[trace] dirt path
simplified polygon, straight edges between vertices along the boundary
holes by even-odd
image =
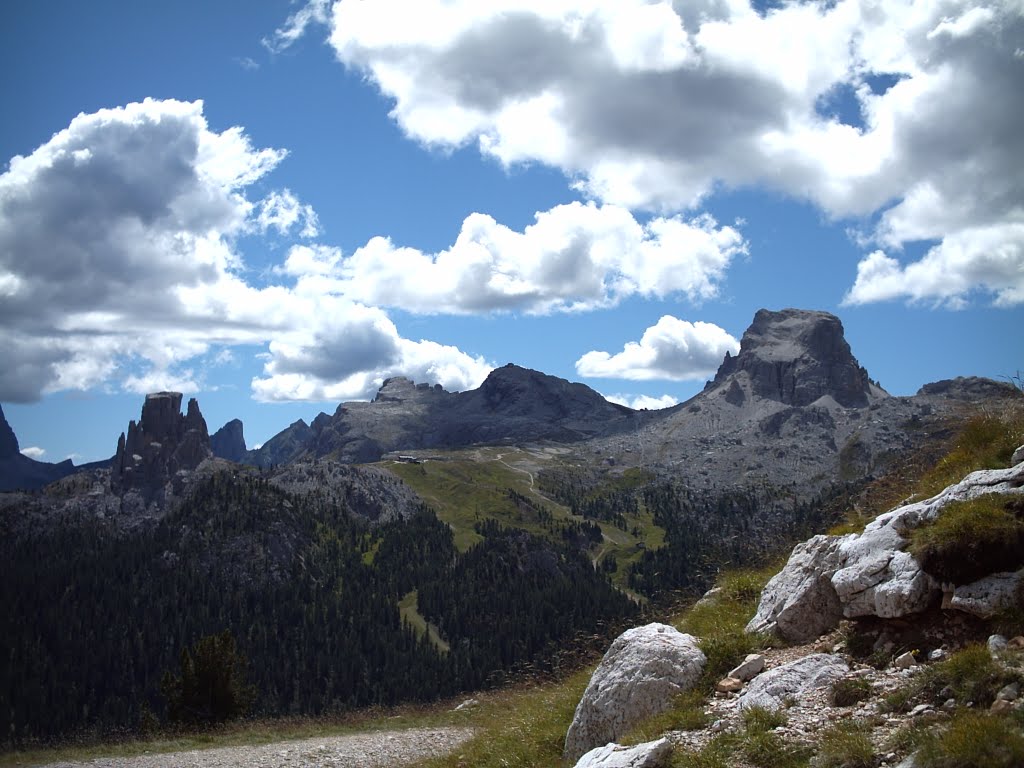
[[[280,742],[254,746],[225,747],[174,753],[146,754],[134,757],[100,758],[81,763],[53,763],[43,768],[77,768],[84,766],[99,768],[393,768],[416,765],[425,759],[449,753],[473,735],[471,728],[439,727],[368,733]]]

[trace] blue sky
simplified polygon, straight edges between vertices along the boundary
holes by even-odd
[[[456,390],[476,386],[493,366],[511,362],[588,384],[607,396],[638,405],[672,404],[697,393],[761,307],[822,309],[839,314],[857,358],[892,394],[909,395],[926,382],[961,375],[1008,376],[1024,366],[1024,26],[1019,2],[749,3],[745,0],[494,2],[282,2],[20,3],[0,8],[0,80],[6,116],[0,125],[0,335],[8,362],[0,372],[0,401],[25,450],[48,461],[104,459],[148,392],[170,387],[197,397],[211,430],[238,416],[251,448],[291,422],[372,394],[386,376],[405,375]]]

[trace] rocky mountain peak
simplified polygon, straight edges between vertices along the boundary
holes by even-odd
[[[185,416],[180,413],[182,394],[175,392],[158,392],[146,396],[139,422],[130,421],[127,433],[120,436],[111,469],[111,486],[116,491],[136,489],[150,494],[162,487],[181,470],[192,470],[212,454],[207,426],[195,398],[190,398]]]
[[[732,387],[741,376],[747,379],[752,394],[794,406],[807,406],[823,396],[830,396],[841,405],[847,407],[864,407],[875,392],[866,372],[854,357],[845,338],[841,320],[827,312],[791,309],[773,311],[761,309],[756,314],[753,322],[743,335],[739,354],[735,357],[727,355],[710,386],[716,388],[723,385]]]
[[[225,424],[210,437],[211,448],[215,456],[231,461],[240,462],[245,458],[246,450],[243,428],[243,422],[238,419],[233,419]]]
[[[433,385],[426,383],[415,384],[411,379],[401,376],[385,379],[373,402],[385,402],[389,401],[400,402],[444,392],[443,388],[439,384]]]
[[[11,457],[19,454],[20,448],[17,438],[13,430],[8,423],[3,413],[2,406],[0,406],[0,459]]]

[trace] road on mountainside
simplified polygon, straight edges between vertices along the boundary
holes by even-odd
[[[418,764],[425,759],[449,753],[473,736],[473,728],[437,727],[374,732],[271,743],[257,746],[226,747],[173,753],[145,754],[133,757],[100,758],[78,763],[65,762],[49,764],[45,768],[192,768],[396,768]]]

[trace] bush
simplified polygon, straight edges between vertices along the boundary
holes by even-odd
[[[1007,497],[999,494],[987,494],[968,501],[951,503],[943,509],[936,520],[913,530],[908,549],[921,564],[923,569],[941,581],[962,584],[969,583],[994,572],[1015,570],[1024,564],[1024,525],[1018,505],[1007,503]]]
[[[1017,675],[1004,668],[993,659],[985,645],[973,645],[953,654],[946,660],[926,668],[919,678],[918,691],[936,704],[941,704],[942,690],[951,689],[958,704],[963,705],[969,702],[986,707],[994,701],[996,693],[1005,685],[1017,679]]]
[[[970,472],[982,469],[994,469],[1006,467],[1014,450],[1024,442],[1024,410],[1019,407],[1004,412],[1001,416],[983,415],[973,418],[965,424],[955,442],[953,449],[933,468],[925,474],[918,486],[920,498],[927,498],[937,493],[950,484],[958,481]]]
[[[246,683],[244,670],[247,660],[237,652],[235,638],[226,630],[219,634],[203,636],[191,648],[182,651],[180,663],[180,675],[176,677],[165,671],[161,684],[161,692],[167,701],[168,715],[171,722],[193,726],[208,726],[246,715],[254,697],[254,689]]]

